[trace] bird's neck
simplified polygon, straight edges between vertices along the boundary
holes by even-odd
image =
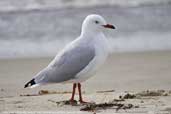
[[[89,34],[85,33],[82,33],[78,40],[83,42],[89,45],[92,45],[96,47],[97,48],[98,48],[104,52],[105,52],[105,53],[110,51],[110,47],[109,45],[108,47],[109,43],[103,32],[97,32],[96,34],[94,33],[87,33]]]
[[[83,38],[88,38],[86,37],[93,38],[97,38],[95,37],[101,34],[102,34],[104,33],[100,31],[96,31],[86,30],[87,31],[83,30],[82,29],[81,36],[83,36]]]
[[[106,45],[107,40],[104,34],[102,33],[104,32],[98,32],[94,33],[85,33],[81,34],[80,39],[84,39],[81,41],[89,42],[90,44],[93,43],[91,44],[96,45],[96,43],[98,43],[97,46],[98,44],[102,45],[100,44],[104,45],[102,44]]]

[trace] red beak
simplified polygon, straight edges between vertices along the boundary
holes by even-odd
[[[103,27],[112,29],[116,29],[114,26],[110,24],[105,24],[107,25],[102,25]]]

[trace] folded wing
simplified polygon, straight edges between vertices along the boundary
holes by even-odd
[[[94,48],[86,46],[78,46],[80,47],[75,47],[67,51],[62,52],[59,56],[54,59],[50,65],[39,73],[37,77],[35,77],[35,82],[38,83],[57,83],[67,81],[75,78],[76,75],[81,71],[92,61],[95,56],[95,52]]]

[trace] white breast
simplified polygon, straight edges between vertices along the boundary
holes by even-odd
[[[95,74],[98,69],[105,61],[108,55],[108,44],[107,40],[103,34],[98,35],[100,36],[96,36],[96,37],[93,41],[91,38],[92,42],[93,46],[94,44],[95,49],[95,53],[96,53],[94,58],[89,64],[86,68],[79,73],[77,75],[75,80],[72,81],[77,82],[81,82],[86,80]]]

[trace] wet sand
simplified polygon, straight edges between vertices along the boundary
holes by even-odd
[[[171,86],[171,51],[153,51],[151,52],[127,53],[115,53],[110,56],[108,60],[95,76],[83,83],[84,98],[88,101],[92,101],[97,103],[101,103],[110,101],[127,92],[134,93],[140,92],[146,90],[162,90],[169,91]],[[28,81],[39,71],[47,65],[53,58],[24,58],[20,59],[0,59],[0,75],[1,79],[0,86],[0,111],[14,111],[48,111],[52,112],[57,111],[61,113],[70,112],[85,113],[79,110],[83,106],[65,106],[57,106],[53,101],[58,102],[56,101],[68,100],[70,97],[70,92],[72,88],[72,84],[58,84],[43,86],[32,89],[24,89],[24,84]],[[101,110],[100,113],[152,113],[156,111],[159,113],[171,113],[171,96],[170,95],[166,96],[155,96],[146,98],[136,99],[129,99],[124,101],[124,103],[130,103],[134,105],[139,105],[139,108],[134,108],[126,110],[121,110],[118,112],[114,109]],[[54,91],[58,93],[44,95],[32,96],[20,96],[23,95],[37,95],[40,90]],[[110,92],[96,92],[99,91],[104,91],[108,90],[115,90]],[[63,91],[65,93],[58,94]]]

